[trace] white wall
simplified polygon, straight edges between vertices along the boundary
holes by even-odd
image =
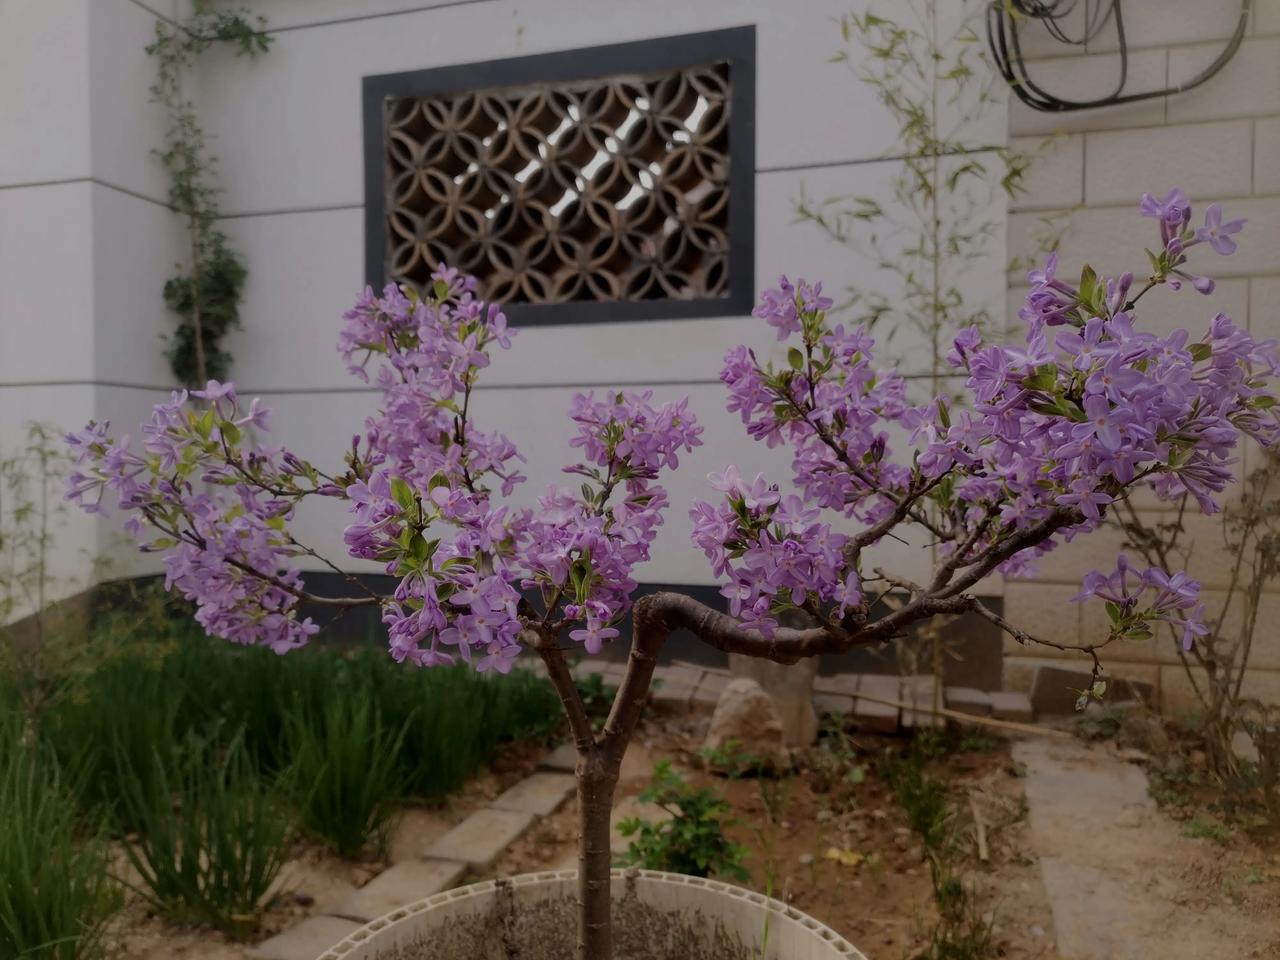
[[[31,419],[67,429],[110,417],[127,430],[137,423],[170,380],[159,339],[170,326],[158,293],[178,254],[177,224],[164,202],[165,181],[149,151],[162,142],[162,117],[148,102],[153,66],[143,49],[153,34],[156,12],[173,14],[175,0],[143,4],[128,0],[0,0],[0,452],[13,452]],[[94,561],[119,540],[119,521],[97,520],[75,511],[66,515],[51,561],[55,595],[76,592],[89,582]],[[120,569],[139,570],[134,554],[117,551],[128,563]]]

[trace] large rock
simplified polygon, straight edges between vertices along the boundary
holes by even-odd
[[[748,678],[757,682],[768,696],[783,726],[785,744],[789,747],[803,749],[813,744],[817,737],[819,723],[813,702],[817,665],[816,658],[805,658],[794,664],[785,665],[760,658],[730,654],[730,672],[734,678]]]
[[[777,770],[790,767],[791,752],[786,741],[784,726],[773,701],[758,682],[749,678],[732,679],[723,691],[712,716],[704,747],[707,751],[733,754],[753,758],[760,766]]]

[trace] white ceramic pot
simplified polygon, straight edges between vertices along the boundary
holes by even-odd
[[[763,895],[717,881],[655,871],[613,871],[614,960],[866,960],[865,956],[831,929],[795,909]],[[456,888],[402,908],[361,927],[317,960],[564,960],[573,959],[576,940],[576,870],[528,874]]]

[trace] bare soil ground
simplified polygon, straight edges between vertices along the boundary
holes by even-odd
[[[836,753],[820,746],[809,753],[789,776],[777,779],[727,778],[710,773],[697,753],[706,720],[657,715],[646,722],[626,763],[617,806],[629,813],[652,814],[636,801],[656,760],[668,758],[695,784],[712,786],[728,796],[736,821],[727,832],[747,848],[751,885],[793,905],[833,927],[875,960],[900,960],[921,955],[936,916],[925,854],[876,763],[905,746],[902,739],[855,734]],[[1059,935],[1042,875],[1041,854],[1053,854],[1028,823],[1025,768],[1013,758],[1008,740],[973,738],[931,762],[928,772],[946,782],[954,806],[960,869],[994,931],[994,957],[1021,960],[1078,960],[1089,953],[1058,952]],[[1280,858],[1275,849],[1236,832],[1223,841],[1183,838],[1183,826],[1154,806],[1142,818],[1151,819],[1161,841],[1158,877],[1148,877],[1149,892],[1177,916],[1182,938],[1217,944],[1208,954],[1228,960],[1278,960],[1280,956]],[[279,895],[266,915],[258,939],[329,906],[376,875],[386,864],[352,864],[304,843],[289,864]],[[442,809],[407,809],[393,842],[392,859],[417,856],[434,838],[535,767],[538,751],[523,746],[504,755],[492,770],[474,780]],[[176,930],[134,903],[116,927],[121,956],[149,960],[177,957],[247,960],[246,948],[209,932]],[[490,875],[502,875],[575,865],[576,812],[572,801],[509,847]],[[1134,834],[1131,811],[1120,809],[1091,821],[1092,842],[1106,849],[1108,835]],[[990,851],[986,863],[978,859],[972,808],[977,807]],[[1073,839],[1062,830],[1053,842],[1069,848]]]
[[[903,749],[903,739],[860,734],[853,739],[854,763],[864,771],[858,784],[847,780],[848,760],[811,753],[790,776],[781,779],[727,778],[708,772],[698,754],[704,722],[664,719],[648,723],[640,735],[650,759],[670,759],[690,782],[721,790],[732,804],[735,822],[727,831],[732,840],[747,847],[752,886],[796,907],[834,928],[874,960],[915,956],[927,941],[927,930],[935,918],[928,865],[903,811],[875,767],[875,758]],[[1000,957],[1053,959],[1052,920],[1035,860],[1024,853],[1025,816],[1021,786],[1004,741],[995,741],[991,750],[957,753],[940,760],[935,773],[946,778],[959,797],[974,791],[988,834],[991,861],[970,877],[993,919]],[[570,804],[519,840],[495,866],[494,875],[573,866],[576,812]],[[618,807],[643,817],[647,811],[633,801],[648,779],[634,776],[620,784]]]

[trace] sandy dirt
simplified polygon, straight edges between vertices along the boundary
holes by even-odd
[[[1089,780],[1079,755],[1045,753],[1051,742],[1034,739],[1013,743],[999,739],[937,758],[929,772],[945,781],[955,808],[959,870],[993,929],[994,957],[1018,960],[1135,960],[1139,958],[1280,960],[1280,857],[1237,834],[1225,843],[1185,838],[1181,826],[1140,792],[1118,795]],[[726,778],[706,770],[698,752],[705,720],[661,715],[644,723],[623,772],[618,813],[656,817],[660,812],[636,802],[656,759],[668,758],[692,781],[724,792],[734,809],[730,837],[747,847],[751,885],[799,908],[834,928],[875,960],[900,960],[920,955],[936,916],[923,849],[877,767],[877,760],[904,747],[903,739],[854,734],[836,751],[815,747],[791,775],[780,779]],[[385,863],[347,863],[304,843],[291,860],[256,940],[331,905],[384,869]],[[540,750],[523,748],[507,754],[442,808],[406,810],[392,842],[390,861],[417,856],[436,837],[535,767]],[[208,932],[177,930],[134,903],[116,927],[120,956],[148,960],[176,957],[249,960],[245,947]],[[513,844],[486,877],[575,865],[576,812],[572,800]],[[979,861],[972,810],[975,805],[985,829],[989,859]],[[1051,777],[1047,789],[1026,754],[1041,758]],[[1043,809],[1045,793],[1067,806]],[[1063,912],[1063,898],[1085,908]],[[1091,757],[1090,747],[1062,741]]]

